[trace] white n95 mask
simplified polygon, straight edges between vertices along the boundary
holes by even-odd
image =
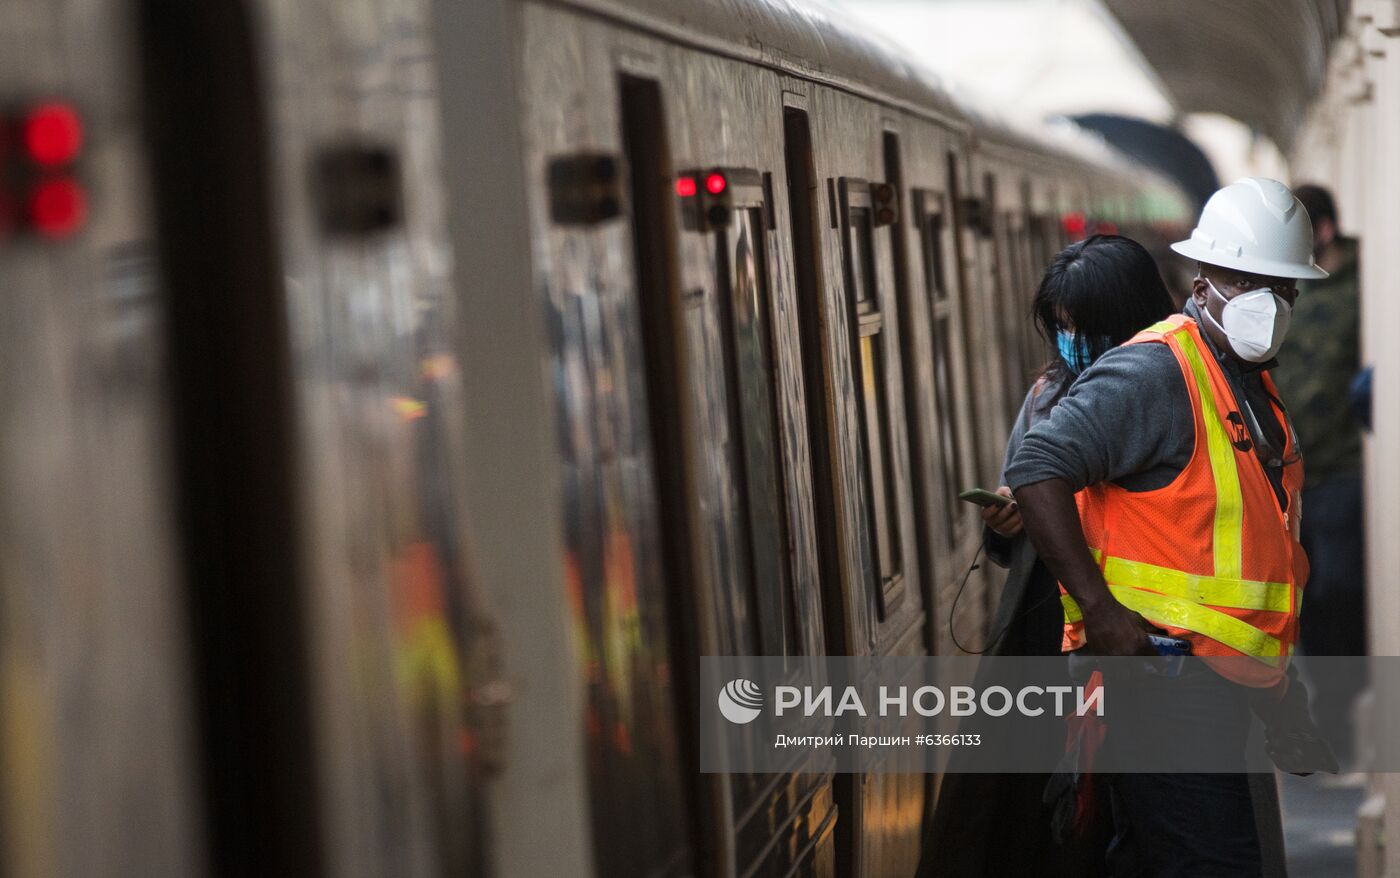
[[[1291,320],[1291,305],[1268,288],[1253,290],[1227,300],[1207,277],[1206,279],[1210,292],[1224,302],[1221,319],[1217,321],[1206,307],[1202,309],[1203,314],[1226,336],[1233,351],[1243,360],[1256,363],[1266,362],[1276,356],[1286,336]]]

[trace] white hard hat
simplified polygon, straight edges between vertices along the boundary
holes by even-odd
[[[1259,177],[1246,177],[1216,191],[1207,202],[1189,239],[1172,244],[1171,250],[1199,262],[1268,276],[1309,279],[1326,278],[1328,273],[1315,265],[1312,253],[1313,240],[1311,220],[1305,208],[1287,187],[1275,180]]]

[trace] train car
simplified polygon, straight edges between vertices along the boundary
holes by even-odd
[[[1028,301],[1043,264],[1068,239],[1105,227],[1141,236],[1186,217],[1177,192],[1089,141],[1021,134],[968,106],[895,53],[821,7],[754,0],[358,0],[17,0],[0,7],[0,139],[4,453],[0,457],[0,768],[0,873],[8,875],[901,875],[914,871],[937,778],[894,772],[839,776],[798,755],[784,773],[727,777],[697,771],[698,655],[785,655],[797,674],[813,656],[946,654],[982,643],[997,590],[989,570],[965,577],[981,539],[977,518],[956,491],[995,483],[1008,424],[1045,350],[1028,329]]]
[[[446,875],[480,871],[477,718],[464,681],[481,676],[479,613],[464,557],[462,411],[442,197],[437,92],[425,3],[22,1],[0,7],[0,81],[4,88],[5,326],[3,501],[3,872],[7,875]]]
[[[492,267],[503,241],[462,228],[453,241],[478,283],[543,302],[541,350],[481,337],[481,367],[547,361],[552,385],[538,404],[553,412],[559,443],[532,462],[559,468],[558,507],[544,499],[538,513],[562,521],[562,557],[577,659],[562,666],[582,679],[584,827],[566,820],[599,874],[894,875],[913,872],[934,785],[920,775],[823,775],[796,758],[788,772],[755,778],[696,774],[697,654],[785,655],[799,668],[804,656],[953,653],[952,625],[973,649],[985,640],[996,575],[984,569],[956,599],[982,537],[975,511],[954,499],[969,484],[995,485],[1008,425],[1047,350],[1028,329],[1030,296],[1047,259],[1069,240],[1102,229],[1153,237],[1187,218],[1180,193],[1086,137],[1027,135],[971,109],[892,52],[825,10],[792,4],[589,2],[510,3],[458,30],[440,29],[441,57],[480,57],[473,83],[505,64],[495,97],[443,108],[450,167],[488,168],[511,182],[482,195],[495,206],[527,193],[510,215],[528,224],[528,287]],[[507,819],[496,824],[505,869],[567,867],[531,849]],[[522,423],[517,398],[475,419]],[[481,114],[490,111],[492,138],[511,126],[509,145],[483,144]],[[509,533],[477,542],[481,553],[509,552]],[[517,765],[529,772],[530,751],[518,750],[498,783]],[[518,480],[506,474],[493,485],[503,500]]]

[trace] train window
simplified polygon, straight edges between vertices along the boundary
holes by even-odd
[[[1003,220],[1008,251],[1007,270],[1007,316],[1011,349],[1006,352],[1009,391],[1008,395],[1009,417],[1015,421],[1026,387],[1027,370],[1026,365],[1030,349],[1029,299],[1026,294],[1029,273],[1027,263],[1027,232],[1021,215],[1008,213]]]
[[[675,225],[668,213],[673,206],[663,183],[671,168],[660,85],[656,81],[624,75],[619,78],[621,120],[626,164],[637,297],[646,380],[647,424],[650,432],[652,473],[655,485],[663,575],[669,592],[660,598],[666,603],[672,656],[681,655],[694,646],[695,630],[687,620],[692,617],[689,551],[682,418],[675,401],[675,389],[681,381],[675,353]]]
[[[923,249],[927,291],[931,301],[936,303],[947,302],[949,295],[942,246],[945,218],[941,204],[937,204],[933,212],[926,213],[920,218],[921,232],[921,245]]]
[[[996,311],[995,320],[1003,393],[1001,401],[1007,424],[1014,421],[1021,399],[1019,374],[1020,343],[1022,316],[1016,304],[1018,275],[1016,263],[1015,234],[1012,215],[1008,212],[996,212],[993,217],[993,237],[994,263],[993,276]],[[988,192],[992,191],[992,177],[988,175]]]
[[[860,445],[863,468],[867,523],[874,547],[874,557],[866,560],[867,576],[880,587],[876,589],[878,614],[883,621],[892,594],[902,583],[902,561],[897,500],[894,477],[883,336],[885,323],[879,304],[873,244],[874,222],[869,184],[862,180],[842,178],[840,182],[845,249],[844,272],[852,311],[854,367],[863,428]]]
[[[784,131],[788,197],[798,322],[812,486],[812,510],[815,521],[818,570],[823,601],[840,595],[841,565],[833,486],[831,433],[827,413],[830,372],[825,348],[821,252],[816,199],[818,186],[808,112],[796,107],[784,107]],[[824,614],[826,652],[833,654],[848,654],[847,635],[843,625],[846,613],[838,606]]]
[[[950,548],[956,546],[957,498],[963,465],[961,444],[959,440],[958,408],[953,397],[953,303],[950,298],[942,248],[945,223],[945,213],[941,194],[922,191],[915,194],[915,207],[924,267],[925,293],[928,299],[933,349],[934,391],[938,429],[938,450],[946,526],[945,537]]]
[[[1028,285],[1024,293],[1027,297],[1033,297],[1050,259],[1047,246],[1049,238],[1044,215],[1027,214],[1027,226],[1026,257],[1028,261]],[[1039,365],[1045,358],[1045,350],[1043,341],[1035,330],[1028,315],[1028,324],[1026,358],[1026,376],[1034,374]],[[1025,307],[1026,313],[1030,313],[1029,301]]]
[[[872,303],[872,293],[875,287],[873,247],[873,227],[870,208],[853,208],[848,212],[849,230],[848,244],[851,249],[851,285],[852,297],[859,311],[878,311]]]
[[[1037,273],[1042,273],[1048,265],[1051,255],[1050,250],[1054,242],[1054,227],[1053,219],[1041,214],[1031,216],[1030,224],[1033,231],[1031,238],[1031,259]]]
[[[733,211],[730,223],[717,234],[716,251],[723,291],[724,341],[731,423],[737,428],[738,445],[733,450],[733,464],[740,475],[748,588],[752,601],[753,641],[762,655],[795,655],[801,653],[787,531],[788,519],[777,401],[779,397],[775,357],[766,235],[768,226],[763,185],[740,185],[748,177],[731,173],[729,201]]]

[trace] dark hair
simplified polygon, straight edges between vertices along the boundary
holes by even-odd
[[[1085,340],[1093,359],[1128,340],[1139,331],[1173,313],[1175,307],[1152,257],[1138,242],[1116,235],[1095,235],[1065,248],[1052,260],[1033,299],[1033,316],[1039,333],[1054,349],[1059,331],[1071,324],[1076,338]],[[1054,356],[1041,373],[1047,377],[1067,378],[1068,368],[1059,356]]]
[[[1307,211],[1312,222],[1316,223],[1320,219],[1330,219],[1335,226],[1337,222],[1337,214],[1334,200],[1332,195],[1326,188],[1313,184],[1305,184],[1295,188],[1293,192]]]

